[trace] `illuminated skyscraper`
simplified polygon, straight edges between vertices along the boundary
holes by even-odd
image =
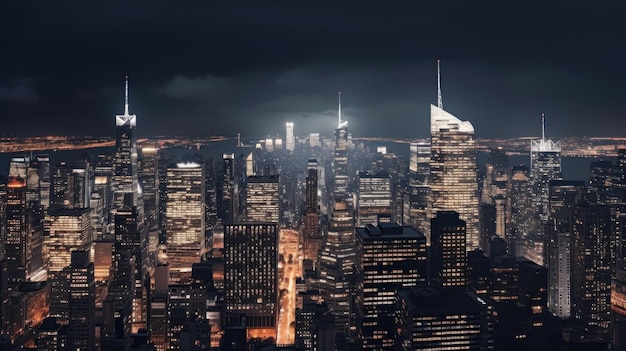
[[[190,276],[193,263],[200,262],[200,258],[205,249],[205,181],[204,166],[196,163],[179,163],[175,166],[167,169],[167,208],[166,212],[167,254],[170,265],[170,270],[174,275],[184,273]],[[173,280],[178,283],[177,278]]]
[[[534,219],[535,213],[533,205],[532,189],[529,176],[530,176],[528,167],[521,165],[512,167],[511,172],[511,221],[508,230],[508,234],[509,238],[517,243],[521,243],[529,237],[529,234],[535,232],[537,223]]]
[[[382,172],[374,174],[367,172],[359,172],[358,177],[358,182],[357,217],[357,226],[364,226],[367,224],[372,224],[376,225],[380,216],[385,216],[390,218],[392,215],[391,180],[389,174]]]
[[[571,297],[571,250],[572,208],[582,203],[585,192],[585,184],[581,181],[553,181],[549,181],[549,218],[546,224],[546,229],[545,265],[548,271],[548,286],[549,286],[547,306],[550,312],[560,318],[565,319],[570,317]]]
[[[5,250],[8,263],[8,274],[9,280],[13,283],[18,283],[26,281],[27,273],[27,241],[28,221],[26,201],[26,183],[24,178],[15,177],[17,178],[10,178],[7,184],[6,197],[7,195],[6,210],[6,237]]]
[[[431,217],[436,215],[438,211],[454,211],[458,212],[460,219],[467,223],[467,250],[469,251],[479,247],[479,229],[477,169],[474,133],[474,129],[470,121],[462,121],[443,109],[440,88],[439,91],[439,106],[431,105],[431,149],[430,172],[430,192],[429,205]]]
[[[341,113],[341,93],[339,93],[338,118],[338,125],[335,131],[335,144],[332,164],[333,176],[333,194],[334,198],[346,201],[351,201],[348,192],[349,181],[350,183],[348,160],[348,121],[342,120]]]
[[[235,197],[235,188],[236,184],[235,179],[235,163],[234,154],[223,154],[222,163],[223,161],[223,172],[222,189],[219,210],[219,214],[224,223],[231,223],[235,220],[236,216],[235,208],[238,208]]]
[[[394,290],[403,287],[408,287],[427,284],[426,236],[409,226],[401,226],[396,223],[381,223],[377,225],[368,224],[364,227],[356,228],[357,247],[355,277],[355,287],[356,293],[355,302],[357,334],[361,341],[361,349],[374,349],[378,350],[391,349],[394,344]]]
[[[144,283],[145,276],[148,271],[148,232],[141,220],[139,220],[136,208],[123,207],[117,209],[114,219],[114,229],[115,239],[113,252],[115,257],[115,261],[118,262],[123,259],[123,252],[128,252],[134,263],[127,268],[134,270],[133,274],[134,278],[132,295],[132,313],[131,322],[133,326],[133,332],[137,332],[139,328],[145,328],[147,317],[146,308],[147,288]],[[131,272],[116,272],[116,276],[131,276]]]
[[[68,347],[69,350],[94,350],[96,338],[95,333],[95,293],[94,264],[90,262],[89,251],[79,250],[71,251],[71,263],[69,267],[69,301]]]
[[[541,221],[547,221],[549,214],[549,210],[548,206],[549,180],[562,180],[561,165],[561,145],[560,141],[554,141],[549,139],[545,139],[545,118],[542,114],[542,138],[538,140],[531,140],[530,149],[530,175],[532,187],[532,193],[535,197],[534,205]]]
[[[241,320],[245,317],[248,339],[255,337],[264,338],[276,338],[278,303],[278,278],[277,274],[278,256],[278,228],[276,223],[242,223],[225,225],[224,234],[225,278],[224,276],[225,290],[226,326],[241,325]]]
[[[126,77],[124,115],[116,115],[116,139],[112,183],[113,197],[112,206],[112,210],[126,206],[136,206],[140,217],[143,218],[143,204],[140,202],[141,198],[141,190],[138,177],[138,158],[136,128],[136,115],[129,113],[128,86],[128,77]]]
[[[571,239],[571,316],[585,323],[587,329],[592,335],[608,340],[610,328],[610,304],[611,266],[611,224],[610,207],[603,205],[581,205],[573,207]]]
[[[247,178],[246,203],[246,216],[248,222],[257,222],[278,223],[280,219],[279,188],[279,175],[273,175],[271,176],[251,176]]]
[[[305,201],[304,246],[304,259],[308,259],[317,262],[318,255],[323,235],[320,229],[320,212],[318,190],[318,177],[317,160],[311,158],[308,162],[308,168],[305,187],[306,198]]]
[[[71,251],[78,250],[90,250],[92,242],[92,231],[90,223],[90,211],[87,207],[82,209],[60,209],[51,211],[46,215],[45,224],[45,229],[47,233],[44,242],[49,255],[48,268],[48,279],[50,286],[50,316],[57,317],[67,320],[68,316],[67,303],[69,302],[67,273],[63,270],[71,264]]]
[[[459,288],[441,289],[412,287],[414,288],[399,289],[396,294],[395,312],[396,316],[396,329],[395,350],[494,350],[494,344],[492,319],[493,307],[475,294]]]
[[[141,183],[143,194],[144,209],[149,228],[150,227],[157,225],[158,217],[158,206],[159,202],[157,173],[159,165],[159,150],[154,147],[145,147],[141,149],[141,157],[138,176]]]
[[[291,152],[295,150],[295,139],[293,133],[294,126],[293,122],[286,122],[286,150]]]
[[[329,224],[327,236],[320,251],[318,263],[319,267],[318,274],[318,279],[315,287],[322,291],[322,295],[335,317],[335,328],[338,338],[346,336],[348,331],[351,301],[351,282],[354,266],[356,262],[354,220],[352,212],[347,202],[335,202]]]
[[[453,211],[439,211],[431,221],[431,242],[430,265],[430,272],[429,277],[432,285],[440,287],[445,287],[466,286],[468,282],[467,260],[466,247],[466,222],[460,219],[458,213]]]

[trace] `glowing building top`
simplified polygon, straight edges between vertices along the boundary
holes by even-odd
[[[123,115],[116,115],[116,126],[121,127],[119,126],[123,126],[136,127],[136,114],[129,114],[129,103],[128,96],[129,92],[128,85],[128,76],[126,76],[125,85],[125,109]]]
[[[561,141],[554,141],[549,139],[545,139],[545,116],[546,115],[542,114],[542,138],[538,140],[531,140],[531,152],[561,152]]]
[[[435,106],[431,104],[431,133],[436,133],[442,130],[452,131],[456,131],[464,133],[474,133],[474,128],[470,121],[462,121],[453,115],[439,107]]]

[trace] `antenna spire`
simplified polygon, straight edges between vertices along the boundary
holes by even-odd
[[[440,61],[438,58],[437,63],[437,75],[438,95],[438,107],[441,109],[443,109],[442,95],[441,88],[440,66]]]
[[[542,141],[545,141],[545,115],[546,114],[542,113]]]
[[[342,122],[341,113],[341,92],[338,92],[338,127],[341,127]]]
[[[128,76],[125,76],[125,110],[124,115],[127,116],[129,115],[129,108],[128,93],[129,95],[128,88]]]

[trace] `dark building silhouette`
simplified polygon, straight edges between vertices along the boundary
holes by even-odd
[[[426,238],[422,233],[409,226],[401,226],[396,223],[380,223],[376,226],[370,224],[356,229],[357,248],[355,278],[356,295],[355,301],[357,334],[359,337],[362,349],[392,349],[394,342],[394,315],[393,308],[394,300],[393,293],[397,288],[421,285],[426,285],[427,279]]]
[[[429,278],[432,285],[438,287],[467,286],[467,280],[466,228],[466,222],[460,219],[458,213],[453,211],[438,211],[436,217],[431,219],[431,238],[430,271]]]
[[[394,350],[494,350],[492,323],[491,319],[492,307],[484,300],[472,292],[468,292],[461,288],[438,289],[430,287],[414,288],[408,288],[398,289],[396,293],[395,312],[396,317]]]

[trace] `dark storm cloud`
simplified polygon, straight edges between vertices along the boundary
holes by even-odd
[[[343,113],[354,136],[386,136],[423,137],[428,136],[429,104],[436,101],[436,58],[442,59],[444,107],[459,118],[472,121],[479,136],[538,135],[540,113],[546,114],[551,135],[622,135],[622,130],[613,127],[623,120],[626,73],[625,24],[621,17],[626,7],[620,2],[559,2],[515,1],[455,1],[382,3],[378,1],[346,2],[271,2],[239,1],[235,3],[195,2],[184,5],[142,1],[97,3],[73,1],[54,3],[9,2],[0,14],[0,118],[19,116],[24,125],[10,126],[2,132],[15,135],[54,133],[112,135],[114,114],[123,112],[123,76],[130,75],[131,111],[139,116],[139,135],[186,134],[208,134],[265,136],[283,133],[285,121],[294,121],[297,135],[316,131],[329,136],[336,123],[336,92],[343,91]],[[27,82],[20,81],[21,77],[33,77]]]
[[[33,104],[38,101],[38,97],[36,93],[31,89],[25,86],[21,85],[20,86],[10,87],[0,87],[0,101],[3,101],[7,103],[29,104]]]

